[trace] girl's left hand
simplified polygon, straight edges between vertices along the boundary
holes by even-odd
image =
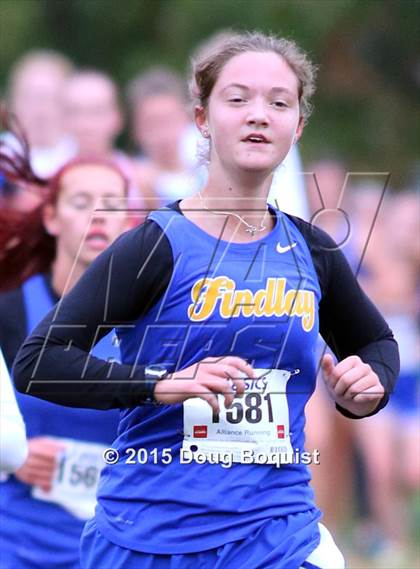
[[[365,363],[357,356],[349,356],[334,366],[334,359],[330,354],[326,354],[323,358],[321,364],[324,380],[331,396],[337,404],[354,414],[362,417],[372,412],[379,404],[384,395],[385,391],[384,387],[381,383],[378,376],[372,369],[370,365]]]

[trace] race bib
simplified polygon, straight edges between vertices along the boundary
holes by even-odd
[[[233,462],[244,462],[244,456],[252,452],[266,455],[268,464],[278,463],[278,459],[269,459],[273,455],[279,456],[286,461],[291,459],[293,452],[290,440],[290,423],[286,389],[287,383],[292,375],[299,373],[299,371],[256,369],[257,379],[245,378],[246,390],[242,398],[235,398],[230,410],[224,407],[224,396],[218,395],[220,413],[215,416],[209,404],[200,398],[187,399],[184,403],[184,432],[183,449],[193,453],[203,453],[208,455],[216,453],[229,453]]]
[[[104,465],[103,454],[106,447],[99,444],[62,438],[53,438],[66,446],[65,450],[61,452],[58,458],[57,466],[50,492],[45,492],[38,487],[33,487],[32,494],[34,498],[58,504],[81,520],[86,520],[93,517],[96,503],[96,492],[101,470]]]

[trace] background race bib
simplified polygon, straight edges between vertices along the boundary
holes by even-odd
[[[280,455],[284,460],[292,458],[293,452],[290,440],[289,413],[286,391],[288,379],[300,371],[256,369],[257,379],[245,378],[246,390],[244,396],[234,399],[231,409],[225,409],[223,395],[218,396],[220,411],[219,415],[214,416],[208,403],[199,398],[190,399],[184,402],[184,432],[183,449],[188,451],[208,454],[213,453],[231,453],[233,462],[242,462],[244,450],[267,455]],[[275,463],[279,461],[267,459],[267,463]]]
[[[80,519],[85,520],[93,517],[96,503],[96,492],[101,469],[104,465],[103,454],[106,447],[99,444],[62,438],[53,438],[64,444],[66,448],[59,456],[51,491],[46,493],[38,487],[34,487],[32,493],[34,498],[55,503],[61,506]]]

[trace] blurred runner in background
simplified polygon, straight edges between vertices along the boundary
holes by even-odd
[[[401,368],[399,380],[385,412],[355,425],[359,447],[362,452],[367,471],[368,508],[369,514],[357,533],[359,545],[384,568],[407,566],[407,543],[410,537],[410,506],[413,497],[420,487],[420,353],[418,307],[420,244],[420,205],[418,193],[403,192],[388,197],[385,203],[381,222],[376,226],[365,257],[364,270],[359,276],[364,288],[379,306],[393,330],[400,347]],[[361,187],[357,192],[356,204],[360,204],[356,217],[358,229],[362,234],[365,229],[367,200],[377,201],[374,189]]]
[[[121,234],[127,224],[126,213],[119,211],[127,189],[127,180],[115,164],[99,159],[76,159],[65,165],[50,182],[38,178],[37,183],[41,204],[29,213],[0,210],[0,288],[7,291],[0,294],[0,346],[4,353],[9,369],[19,347],[25,338],[67,290],[71,289],[94,259]],[[24,465],[0,485],[0,544],[2,569],[29,568],[76,569],[79,565],[79,539],[85,520],[93,515],[103,450],[116,436],[119,414],[117,410],[105,412],[65,408],[27,395],[17,394],[18,403],[26,424],[29,444],[29,453]],[[3,145],[0,151],[0,169],[11,184],[34,182],[28,155],[10,160],[11,148],[5,154]],[[119,360],[119,349],[109,333],[92,351],[96,357]]]
[[[129,84],[127,91],[131,117],[131,131],[133,139],[140,152],[138,172],[138,183],[147,195],[156,195],[161,203],[155,203],[156,207],[192,194],[201,183],[197,170],[196,144],[197,140],[197,128],[193,125],[187,109],[187,97],[185,81],[168,68],[156,67],[150,69],[132,80]]]
[[[117,86],[111,77],[100,71],[92,69],[78,71],[69,78],[65,86],[64,104],[66,112],[66,126],[68,131],[74,138],[77,149],[77,155],[81,157],[94,157],[112,161],[117,163],[129,181],[128,202],[128,207],[132,212],[131,217],[134,224],[143,221],[149,208],[154,207],[155,203],[147,203],[146,196],[146,190],[149,198],[153,195],[152,191],[147,191],[139,178],[134,160],[124,153],[116,148],[116,141],[123,128],[123,115],[120,106]]]
[[[52,175],[75,154],[76,149],[72,140],[65,131],[63,100],[63,91],[66,80],[74,68],[72,63],[65,55],[49,50],[40,50],[29,52],[16,62],[10,73],[8,89],[8,105],[11,112],[15,114],[26,136],[30,146],[30,155],[31,165],[35,173],[43,177],[48,177]]]

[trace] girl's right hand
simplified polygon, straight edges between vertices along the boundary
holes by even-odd
[[[243,395],[245,388],[245,382],[243,378],[256,378],[255,373],[251,365],[241,358],[234,356],[227,356],[220,358],[207,358],[181,371],[171,374],[164,379],[157,382],[154,391],[154,399],[160,403],[167,404],[181,403],[190,398],[198,397],[206,401],[212,408],[214,413],[220,412],[217,394],[222,394],[225,399],[224,404],[227,409],[231,406],[235,397]]]

